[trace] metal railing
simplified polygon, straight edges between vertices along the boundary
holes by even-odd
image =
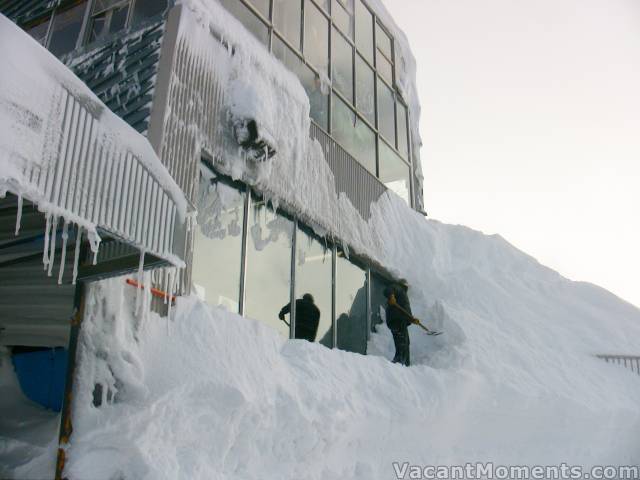
[[[609,363],[614,363],[625,367],[630,369],[634,372],[640,375],[640,356],[626,355],[604,354],[599,354],[595,356]]]

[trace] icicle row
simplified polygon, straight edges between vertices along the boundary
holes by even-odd
[[[80,249],[82,237],[82,227],[78,225],[75,247],[74,258],[73,273],[72,284],[76,285],[76,281],[78,273],[78,265],[79,261]]]
[[[17,212],[16,219],[15,236],[18,236],[21,225],[21,221],[23,205],[23,199],[21,195],[18,195],[17,200],[18,198]]]
[[[69,223],[65,220],[63,225],[62,240],[62,247],[60,264],[59,271],[58,280],[58,284],[61,284],[64,272],[66,259],[66,254],[68,235],[68,227]]]

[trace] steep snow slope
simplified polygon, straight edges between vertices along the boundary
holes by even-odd
[[[377,227],[388,242],[385,257],[411,284],[410,297],[417,315],[447,333],[434,339],[412,329],[412,354],[418,364],[408,369],[389,363],[391,337],[384,326],[372,339],[369,357],[338,351],[300,341],[286,341],[261,323],[209,307],[194,298],[180,298],[170,321],[153,315],[140,323],[133,315],[133,294],[120,278],[93,286],[81,341],[82,366],[77,387],[76,420],[67,472],[80,478],[219,479],[297,478],[314,479],[394,479],[392,461],[434,465],[493,460],[501,464],[638,464],[640,460],[640,378],[630,371],[592,357],[598,352],[635,353],[640,331],[640,311],[596,286],[568,281],[508,244],[502,238],[411,216],[393,220],[394,199],[382,202],[375,216],[385,213],[386,223]],[[88,407],[95,381],[111,387],[116,399],[99,408]]]

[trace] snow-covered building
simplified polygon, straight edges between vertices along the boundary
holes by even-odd
[[[2,43],[16,48],[3,50],[1,162],[0,190],[7,195],[1,200],[0,261],[0,343],[19,355],[57,346],[63,365],[48,377],[52,384],[74,372],[66,367],[66,346],[74,357],[84,293],[73,284],[144,270],[154,271],[148,280],[161,298],[154,303],[155,310],[166,311],[170,293],[196,293],[209,303],[268,323],[287,337],[296,338],[296,299],[310,292],[321,314],[315,340],[327,346],[365,354],[370,333],[381,320],[381,290],[397,274],[376,255],[381,240],[369,223],[372,206],[389,190],[420,213],[423,209],[414,61],[405,39],[379,0],[151,0],[17,1],[0,1]],[[290,303],[289,319],[279,320],[280,309]],[[62,398],[46,400],[60,410]],[[26,32],[33,40],[9,23],[7,18]]]

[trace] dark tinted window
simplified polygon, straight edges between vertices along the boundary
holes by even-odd
[[[347,260],[342,252],[339,252],[336,261],[336,313],[337,347],[344,350],[365,354],[367,338],[367,290],[366,273],[363,269]]]
[[[54,16],[51,37],[49,44],[49,50],[56,56],[60,56],[75,49],[82,24],[87,3],[84,2],[61,12],[57,12]]]
[[[43,21],[32,27],[26,30],[29,35],[42,45],[45,45],[47,35],[51,17],[49,17]]]
[[[147,18],[152,17],[161,13],[164,12],[167,7],[167,0],[135,0],[132,21],[133,24],[137,24]]]

